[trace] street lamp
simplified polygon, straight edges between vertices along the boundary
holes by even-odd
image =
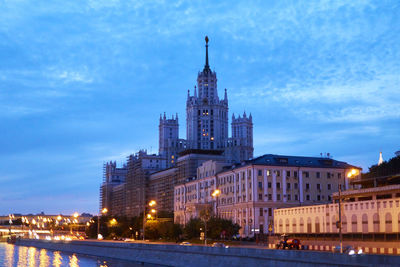
[[[146,215],[146,205],[144,206],[143,217],[143,242],[145,239],[145,231]],[[157,204],[155,200],[151,200],[148,204],[149,207],[152,207],[156,205]],[[151,219],[151,214],[149,214],[147,215],[148,219]],[[153,207],[152,211],[156,212],[156,211]]]
[[[110,220],[110,222],[111,226],[115,226],[117,224],[117,220],[114,218]]]
[[[213,199],[215,196],[216,200],[216,206],[215,204],[216,215],[218,218],[218,208],[217,210],[218,206],[218,197],[221,193],[222,192],[218,189],[215,189],[212,194]]]
[[[343,253],[343,243],[342,228],[342,224],[341,207],[342,203],[341,196],[342,186],[343,185],[339,184],[338,192],[339,204],[338,202],[339,208],[339,221],[337,227],[338,225],[339,230],[340,248],[340,253]],[[347,174],[347,176],[349,179],[359,174],[359,171],[353,168]]]
[[[99,214],[98,217],[97,233],[97,239],[101,238],[100,237],[100,231],[99,233],[100,229],[100,216],[102,216],[102,214],[106,214],[108,211],[108,209],[107,208],[103,208]]]
[[[78,222],[79,213],[77,212],[76,211],[73,215],[74,218],[72,222],[73,222],[73,226],[75,223],[75,226]],[[71,234],[73,234],[73,227],[71,227]],[[76,233],[77,235],[78,233],[78,227]]]

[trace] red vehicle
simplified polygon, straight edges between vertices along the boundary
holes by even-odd
[[[284,235],[281,235],[280,241],[276,244],[276,248],[279,249],[287,249],[285,248],[292,249],[300,249],[300,241],[299,239],[291,238],[290,239],[288,235],[282,234]]]

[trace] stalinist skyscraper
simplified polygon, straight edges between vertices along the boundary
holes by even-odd
[[[246,113],[241,116],[236,117],[232,115],[232,138],[228,138],[228,102],[227,91],[225,88],[223,100],[218,97],[217,74],[210,69],[208,51],[208,44],[209,40],[207,36],[205,38],[205,64],[203,70],[198,73],[197,78],[197,86],[194,87],[193,96],[188,89],[186,108],[186,121],[187,127],[186,132],[187,136],[186,140],[179,138],[179,131],[178,116],[167,119],[165,114],[160,116],[159,133],[159,154],[167,158],[168,166],[178,157],[178,153],[186,149],[217,150],[223,151],[228,162],[239,162],[253,157],[253,126],[251,113],[247,118]]]
[[[205,65],[202,71],[198,73],[197,80],[197,88],[195,87],[193,96],[188,95],[186,107],[187,117],[186,116],[187,128],[187,144],[190,148],[199,149],[216,149],[221,150],[225,148],[228,137],[228,103],[227,94],[225,89],[224,99],[220,100],[218,95],[217,84],[217,74],[211,70],[209,65],[208,50],[208,37],[206,37],[206,54]]]

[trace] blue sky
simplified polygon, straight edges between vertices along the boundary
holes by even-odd
[[[98,195],[103,161],[114,160],[123,164],[126,156],[142,148],[154,152],[158,150],[158,119],[160,113],[180,114],[181,137],[185,137],[185,103],[188,89],[193,89],[198,72],[204,65],[204,35],[210,36],[210,66],[217,72],[220,97],[228,89],[230,113],[249,112],[253,114],[255,155],[270,153],[293,155],[317,156],[322,152],[330,152],[334,158],[363,167],[364,171],[377,162],[380,150],[388,160],[400,146],[400,5],[398,1],[220,1],[36,1],[0,0],[0,172],[0,214],[36,212],[43,211],[47,213],[96,212],[98,208]]]

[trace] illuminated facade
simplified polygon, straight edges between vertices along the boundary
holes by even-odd
[[[273,220],[274,210],[279,208],[328,203],[332,202],[332,194],[337,191],[339,184],[344,188],[349,188],[348,172],[356,168],[358,177],[360,169],[345,163],[328,158],[285,156],[269,154],[231,166],[227,166],[223,164],[214,164],[207,162],[198,168],[197,179],[174,187],[174,218],[176,223],[184,224],[191,218],[198,217],[205,205],[212,205],[217,216],[232,220],[241,226],[240,233],[243,237],[252,236],[256,233],[268,233],[268,229],[273,227]],[[213,197],[212,193],[217,189],[221,192],[218,196]]]

